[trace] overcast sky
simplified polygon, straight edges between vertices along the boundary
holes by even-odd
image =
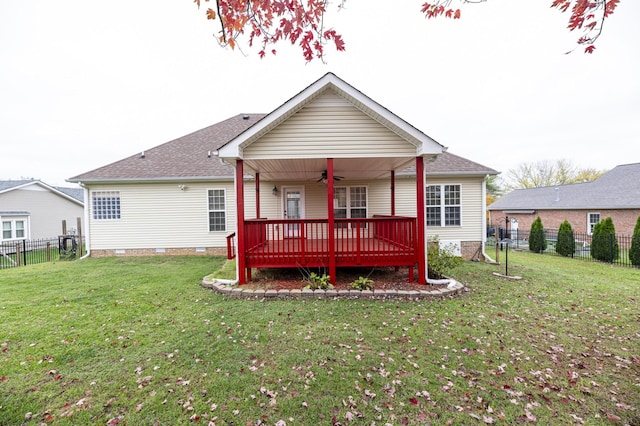
[[[1,0],[0,9],[0,179],[38,178],[51,185],[73,186],[64,180],[147,149],[241,113],[265,113],[273,110],[328,71],[335,74],[457,154],[505,173],[526,161],[568,159],[579,168],[609,169],[619,164],[640,162],[640,28],[635,21],[640,14],[640,1],[624,0],[609,20],[592,56],[579,49],[568,55],[579,35],[566,31],[567,15],[549,8],[550,0],[490,0],[486,3],[465,5],[462,20],[425,20],[419,11],[422,1],[347,0],[345,9],[337,13],[334,4],[324,23],[343,35],[347,49],[343,54],[328,48],[325,62],[305,63],[299,49],[279,45],[277,55],[259,59],[255,48],[242,52],[220,49],[213,36],[216,29],[191,0],[113,0],[105,3],[80,0]]]

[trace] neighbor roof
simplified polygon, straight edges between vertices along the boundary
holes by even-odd
[[[0,194],[33,185],[37,185],[47,189],[65,198],[69,199],[78,203],[83,204],[84,200],[84,193],[83,189],[79,188],[57,187],[51,186],[39,180],[33,179],[23,180],[0,180]]]
[[[578,209],[617,209],[640,208],[640,163],[619,165],[596,180],[592,182],[537,188],[514,190],[488,206],[488,210],[531,210]]]

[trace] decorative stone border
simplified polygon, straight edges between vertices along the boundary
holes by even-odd
[[[206,277],[202,280],[202,286],[222,295],[240,299],[253,300],[302,299],[337,299],[346,298],[355,299],[359,298],[368,299],[393,299],[416,300],[447,299],[468,291],[461,283],[451,279],[449,284],[438,290],[410,290],[339,290],[335,289],[321,290],[300,289],[286,290],[243,289],[237,286],[215,280],[211,280]]]

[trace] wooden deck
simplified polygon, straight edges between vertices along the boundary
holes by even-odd
[[[416,239],[416,219],[408,217],[375,217],[359,219],[335,219],[334,227],[330,231],[327,219],[272,220],[264,219],[245,220],[245,251],[244,256],[245,268],[281,268],[328,267],[332,255],[337,267],[347,267],[362,266],[368,267],[383,266],[407,266],[412,272],[417,260]],[[231,259],[235,254],[234,234],[228,238],[228,252]],[[333,233],[333,247],[330,246],[330,233]]]

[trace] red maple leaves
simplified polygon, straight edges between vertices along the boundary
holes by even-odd
[[[323,17],[325,12],[326,2],[321,0],[253,0],[249,2],[245,0],[215,0],[217,12],[212,9],[207,9],[207,18],[219,21],[221,26],[218,41],[223,46],[228,46],[235,50],[238,39],[244,36],[248,37],[248,46],[253,46],[255,42],[261,44],[260,57],[266,56],[268,46],[275,46],[278,42],[287,41],[291,44],[299,46],[306,60],[310,61],[316,58],[322,59],[324,55],[324,46],[332,41],[337,51],[345,51],[345,43],[341,36],[334,29],[324,29]],[[274,47],[270,52],[275,55],[276,51]],[[199,6],[201,0],[194,0]]]
[[[261,44],[260,57],[266,56],[267,47],[285,41],[300,48],[306,61],[324,58],[324,47],[331,42],[337,51],[345,51],[345,43],[341,35],[333,29],[325,29],[323,20],[328,2],[324,0],[212,0],[216,7],[207,9],[206,18],[220,23],[220,30],[217,39],[220,44],[235,49],[239,38],[248,37],[248,46],[253,46],[254,42]],[[552,0],[551,7],[563,12],[569,12],[568,30],[583,32],[576,44],[585,48],[585,52],[591,54],[595,49],[594,43],[601,34],[604,22],[616,9],[621,0]],[[452,7],[452,2],[468,3],[470,0],[432,0],[421,5],[421,12],[428,18],[443,17],[453,19],[461,19],[461,9]],[[337,7],[341,8],[346,0],[339,0]],[[193,0],[200,8],[201,0]],[[273,47],[270,51],[274,56],[277,51]]]

